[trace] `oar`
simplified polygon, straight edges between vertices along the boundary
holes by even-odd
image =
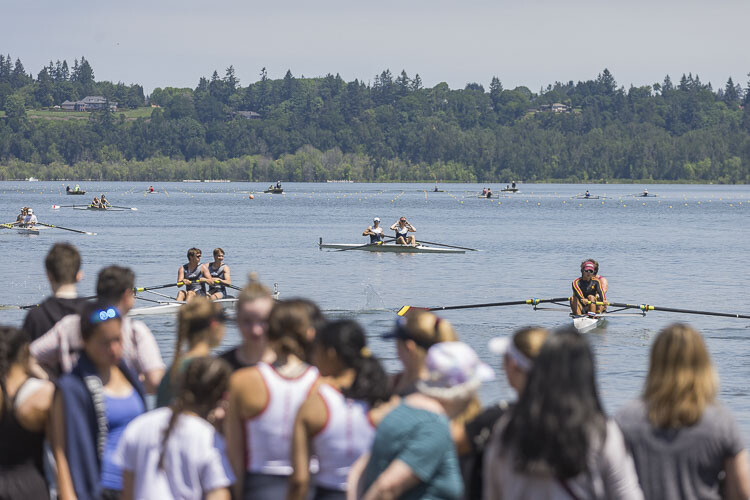
[[[433,242],[423,240],[419,239],[417,243],[423,243],[431,245],[439,246],[443,247],[459,249],[470,251],[478,251],[478,249],[471,248],[459,246],[444,244]]]
[[[347,251],[349,250],[360,249],[373,246],[378,246],[383,244],[383,242],[376,242],[374,243],[369,243],[357,246],[341,249],[335,250],[338,252]]]
[[[117,208],[119,209],[136,211],[139,209],[135,207],[127,207],[111,205],[108,205],[107,208]]]
[[[0,310],[19,309],[24,310],[28,309],[32,309],[39,306],[39,304],[32,304],[26,305],[21,306],[17,305],[0,305]],[[79,297],[79,300],[89,300],[96,299],[98,296],[90,296],[86,297]]]
[[[53,203],[52,208],[52,209],[67,208],[86,207],[90,205],[83,205],[79,204],[75,205],[63,205],[65,206],[55,205]]]
[[[596,305],[610,305],[614,307],[618,307],[632,309],[638,309],[645,312],[650,311],[657,311],[690,314],[736,318],[743,319],[750,319],[750,315],[746,315],[734,313],[713,312],[687,309],[672,308],[666,307],[653,306],[645,304],[632,304],[609,302],[611,303],[597,302]]]
[[[181,281],[179,282],[174,282],[161,285],[145,287],[135,287],[134,290],[136,292],[141,292],[166,288],[173,287],[179,287],[185,284]]]
[[[561,297],[563,298],[541,299],[534,298],[530,299],[504,302],[486,303],[461,305],[430,307],[432,308],[417,307],[405,305],[396,313],[400,316],[404,316],[412,309],[430,311],[464,309],[490,307],[497,307],[519,305],[535,305],[543,303],[550,303],[568,301],[569,297]]]
[[[0,224],[0,227],[5,228],[12,228],[18,224],[18,222],[13,222],[9,223],[4,223]]]
[[[91,235],[95,235],[98,233],[73,229],[44,223],[40,222],[37,222],[37,224],[48,227],[60,229],[83,234]]]

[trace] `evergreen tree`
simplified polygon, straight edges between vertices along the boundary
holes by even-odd
[[[740,98],[734,83],[730,75],[728,79],[724,89],[723,98],[728,107],[735,107]]]
[[[418,91],[422,89],[422,82],[421,78],[419,74],[415,74],[415,76],[413,80],[412,81],[411,90],[414,91]]]

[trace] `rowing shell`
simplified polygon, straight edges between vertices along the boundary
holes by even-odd
[[[28,235],[39,235],[41,230],[37,227],[20,227],[14,226],[7,229],[11,229],[19,234]]]
[[[605,317],[602,315],[593,316],[585,315],[571,315],[573,321],[573,325],[576,330],[580,333],[586,333],[590,331],[594,330],[602,326],[605,321]]]
[[[183,305],[187,302],[174,300],[176,301],[165,301],[153,306],[142,307],[131,309],[128,314],[130,316],[141,316],[167,314],[176,314]],[[236,298],[215,299],[214,302],[219,303],[224,308],[228,308],[235,304],[239,300]]]
[[[372,244],[323,244],[321,239],[319,243],[319,248],[344,250],[348,249],[375,252],[408,253],[439,253],[462,254],[466,251],[457,249],[433,247],[419,244],[416,246],[393,244],[395,243]]]

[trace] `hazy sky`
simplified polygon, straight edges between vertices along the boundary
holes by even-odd
[[[121,0],[117,1],[51,0],[0,0],[0,52],[21,58],[27,70],[35,75],[49,60],[66,59],[72,67],[74,57],[85,56],[93,66],[96,79],[143,84],[147,93],[157,86],[195,87],[199,78],[233,65],[242,85],[257,81],[261,68],[266,67],[270,78],[281,78],[289,68],[295,76],[320,76],[338,73],[347,81],[357,78],[368,81],[388,67],[394,75],[405,69],[410,77],[418,72],[427,87],[445,81],[454,89],[470,82],[481,82],[487,89],[494,74],[509,88],[524,84],[534,91],[550,83],[592,79],[607,66],[621,85],[644,85],[662,81],[666,73],[676,80],[684,73],[698,74],[703,82],[723,87],[729,75],[745,88],[750,70],[750,0],[633,0],[607,1],[579,0],[463,0],[382,0],[366,2],[355,0],[272,0],[264,2],[235,0]]]

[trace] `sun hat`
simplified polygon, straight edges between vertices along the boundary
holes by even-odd
[[[506,355],[515,362],[515,363],[522,371],[526,372],[530,371],[533,366],[533,361],[518,349],[510,337],[495,337],[489,341],[488,346],[489,350],[494,353],[501,356]]]
[[[425,361],[428,377],[416,383],[418,391],[428,396],[440,399],[452,399],[468,395],[478,389],[482,382],[494,379],[494,372],[490,366],[480,361],[474,350],[466,344],[461,342],[440,342],[429,348]]]

